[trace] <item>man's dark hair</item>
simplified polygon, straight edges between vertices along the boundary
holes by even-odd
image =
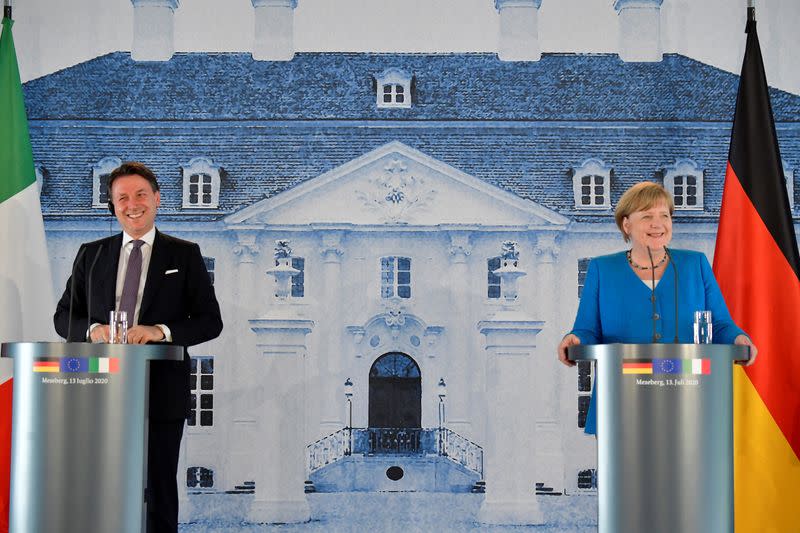
[[[160,188],[156,176],[147,166],[140,162],[130,161],[132,162],[124,162],[118,167],[111,172],[108,178],[107,186],[109,198],[111,198],[112,184],[117,178],[130,175],[137,175],[147,180],[150,184],[153,192],[159,191]]]

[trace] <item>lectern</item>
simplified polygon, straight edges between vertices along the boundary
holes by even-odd
[[[568,348],[568,358],[574,361],[596,361],[599,533],[718,533],[732,533],[734,528],[733,473],[732,363],[749,359],[749,348],[744,346],[701,344],[612,344],[608,345],[581,345]]]
[[[14,373],[11,470],[10,533],[99,533],[120,532],[141,533],[144,529],[149,363],[153,360],[182,360],[183,348],[179,346],[71,343],[5,343],[0,349],[0,355],[14,359]]]

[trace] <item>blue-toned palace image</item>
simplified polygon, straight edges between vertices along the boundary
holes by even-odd
[[[500,53],[293,53],[290,33],[261,34],[254,53],[175,52],[139,27],[132,52],[112,52],[27,82],[24,88],[56,293],[62,291],[79,244],[120,230],[107,208],[107,176],[121,161],[141,160],[157,173],[162,191],[157,228],[200,244],[222,308],[225,328],[220,338],[193,349],[193,402],[181,459],[182,519],[192,520],[191,493],[252,494],[246,513],[252,522],[290,522],[308,519],[307,492],[405,491],[486,494],[477,517],[486,523],[537,523],[543,495],[596,494],[596,441],[582,434],[593,380],[588,363],[571,372],[557,362],[554,348],[572,324],[589,258],[625,249],[612,214],[622,192],[641,179],[661,183],[675,196],[675,246],[713,254],[739,77],[683,55],[664,54],[641,26],[620,54],[531,53],[532,33],[501,36]],[[791,204],[800,194],[800,96],[775,89],[770,93]]]

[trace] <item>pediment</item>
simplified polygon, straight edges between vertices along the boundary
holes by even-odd
[[[487,183],[399,142],[391,142],[332,170],[268,199],[263,200],[227,217],[224,222],[231,226],[246,225],[250,227],[269,225],[291,226],[298,225],[351,225],[362,226],[383,225],[416,226],[461,225],[502,226],[541,226],[564,225],[568,222],[566,218],[551,210]]]

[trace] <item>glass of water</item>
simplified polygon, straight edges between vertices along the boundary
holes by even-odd
[[[713,334],[712,315],[711,311],[703,310],[705,311],[696,311],[694,314],[694,344],[708,344],[712,343]]]
[[[128,324],[127,311],[111,311],[109,323],[110,329],[110,337],[109,342],[115,344],[127,344]]]

